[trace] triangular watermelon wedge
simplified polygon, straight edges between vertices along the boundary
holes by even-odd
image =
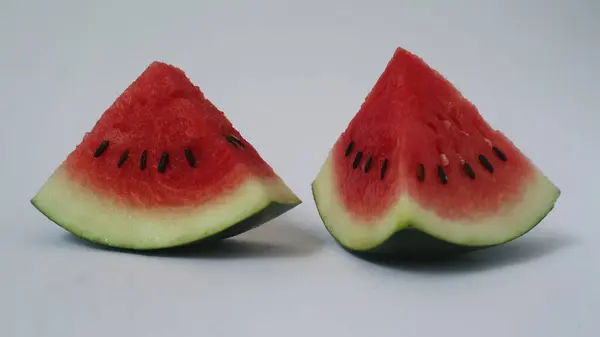
[[[561,192],[502,132],[492,128],[483,118],[476,107],[439,73],[409,51],[398,48],[358,112],[338,139],[312,185],[316,205],[326,228],[345,249],[367,256],[410,258],[435,258],[506,243],[528,232],[552,210]]]
[[[231,237],[260,225],[302,203],[251,145],[233,126],[222,111],[216,108],[179,68],[160,62],[153,62],[116,100],[102,115],[91,131],[55,171],[31,201],[36,208],[57,224],[81,238],[108,246],[133,249],[155,249],[184,245],[201,240]]]

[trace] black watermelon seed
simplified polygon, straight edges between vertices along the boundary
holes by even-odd
[[[167,152],[163,152],[163,153],[161,156],[158,167],[158,172],[160,173],[164,173],[166,170],[168,162],[168,156],[169,156]]]
[[[495,172],[494,171],[494,168],[487,158],[483,155],[480,154],[478,158],[479,158],[480,163],[491,173]]]
[[[506,156],[500,149],[495,146],[492,148],[494,152],[499,159],[503,161],[507,161],[507,157]]]
[[[349,141],[351,142],[349,143],[345,152],[345,157],[348,157],[351,153],[354,147],[354,143],[353,141]]]
[[[466,162],[465,161],[462,165],[463,169],[468,177],[471,179],[475,179],[475,174],[471,166]]]
[[[196,167],[196,160],[192,152],[189,148],[185,148],[184,153],[185,151],[185,156],[188,162],[191,167]]]
[[[109,144],[109,141],[105,140],[103,140],[96,150],[94,154],[94,157],[97,158],[101,156],[105,151],[107,148]]]
[[[352,165],[353,169],[356,169],[359,165],[362,158],[363,154],[362,152],[357,152],[357,153]]]
[[[147,164],[147,150],[144,150],[141,155],[140,160],[140,170],[144,170],[146,168]]]
[[[423,164],[419,164],[417,168],[417,176],[420,181],[424,181],[425,179],[425,168]]]
[[[237,137],[232,135],[233,138],[235,142],[239,144],[242,148],[245,148],[245,144],[238,138]]]
[[[381,168],[380,175],[380,179],[383,180],[387,171],[388,165],[388,159],[386,158],[383,163]]]
[[[372,163],[373,157],[371,156],[370,155],[365,165],[364,169],[364,173],[368,173],[368,172],[370,169],[372,165]]]
[[[225,137],[228,142],[235,147],[238,148],[239,144],[230,136],[226,136],[228,137]]]
[[[129,150],[125,150],[122,154],[117,164],[117,167],[120,168],[125,162],[128,158],[129,152]]]
[[[438,165],[437,167],[437,171],[441,182],[443,185],[447,184],[448,180],[444,170],[442,166]]]
[[[227,139],[230,143],[236,147],[239,147],[237,146],[244,148],[245,146],[242,141],[235,136],[233,135],[229,135],[227,138]]]

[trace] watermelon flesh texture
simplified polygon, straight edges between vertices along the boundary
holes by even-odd
[[[552,209],[561,192],[502,132],[492,128],[483,118],[476,107],[461,94],[448,80],[418,57],[406,50],[398,48],[358,112],[334,145],[312,186],[315,202],[324,224],[337,241],[348,250],[365,253],[394,253],[401,257],[442,256],[448,253],[461,252],[508,242],[531,230]]]
[[[208,100],[200,89],[191,82],[183,71],[171,65],[154,61],[116,100],[102,115],[93,128],[55,171],[32,200],[33,205],[54,222],[76,235],[94,242],[122,248],[151,249],[177,246],[205,239],[230,237],[255,227],[280,215],[301,203],[297,197],[220,110]]]

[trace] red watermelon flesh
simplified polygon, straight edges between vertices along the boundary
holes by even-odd
[[[86,135],[83,141],[69,156],[65,163],[72,175],[101,192],[116,196],[132,207],[157,207],[178,206],[197,203],[233,188],[250,175],[270,177],[275,175],[271,167],[261,158],[252,145],[245,140],[226,117],[205,97],[198,87],[193,86],[182,71],[164,63],[154,62],[147,69],[106,111],[90,133]],[[173,173],[159,173],[158,166],[163,153],[169,153],[166,171]],[[110,144],[100,158],[94,158],[93,154],[104,140]],[[196,168],[191,168],[184,150],[189,149],[196,161]],[[140,171],[140,158],[146,150],[147,169]],[[239,148],[232,145],[227,137],[235,136],[243,145]],[[129,158],[119,168],[117,164],[126,150]]]
[[[312,186],[319,211],[328,228],[338,240],[350,247],[374,247],[401,229],[416,227],[437,237],[461,244],[494,244],[511,239],[517,234],[528,230],[554,203],[560,192],[507,137],[487,123],[474,105],[457,90],[455,86],[420,58],[406,50],[398,48],[374,87],[331,151],[327,161]],[[487,232],[485,223],[491,223]],[[504,228],[499,222],[507,221]]]
[[[53,175],[33,201],[36,206],[53,220],[69,230],[83,232],[109,244],[134,248],[159,248],[204,238],[203,230],[209,227],[211,236],[234,225],[233,220],[241,221],[257,214],[262,214],[262,222],[280,214],[282,206],[264,216],[264,212],[271,204],[286,205],[285,210],[299,204],[299,200],[261,157],[256,150],[233,126],[224,113],[209,101],[198,87],[191,82],[182,70],[161,62],[153,62],[116,100],[102,115],[93,128]],[[100,220],[79,214],[69,214],[64,210],[76,195],[82,200],[92,200],[78,206],[89,213],[112,212],[117,215]],[[189,229],[165,233],[166,228],[176,227],[180,220]],[[121,224],[123,233],[113,225],[100,223],[109,221]],[[86,220],[95,224],[89,227],[78,222]],[[153,238],[144,237],[144,232],[153,233]],[[233,210],[226,209],[229,202]],[[110,228],[109,235],[103,227]],[[180,219],[168,221],[168,217]],[[158,233],[168,239],[162,240]],[[226,216],[227,221],[218,219]]]

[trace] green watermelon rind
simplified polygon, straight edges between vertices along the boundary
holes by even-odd
[[[369,233],[375,230],[381,230],[380,234],[374,235],[367,239],[362,235],[360,244],[356,242],[352,243],[349,234],[344,230],[353,231],[350,227],[342,228],[344,224],[336,226],[332,225],[332,221],[337,221],[341,219],[329,219],[322,207],[322,202],[317,191],[321,184],[326,183],[331,185],[323,187],[331,189],[321,193],[333,197],[337,192],[334,184],[330,180],[334,175],[328,159],[321,169],[319,175],[311,184],[312,195],[316,205],[317,211],[326,229],[338,244],[348,251],[364,256],[406,259],[435,259],[449,257],[458,254],[505,244],[522,236],[534,229],[553,209],[561,193],[560,189],[554,185],[538,171],[537,186],[545,192],[537,196],[541,199],[533,201],[538,204],[536,216],[523,217],[531,220],[512,229],[518,229],[510,233],[511,226],[507,224],[509,228],[501,234],[492,238],[488,236],[483,240],[459,240],[448,237],[427,228],[431,225],[408,210],[399,213],[394,225],[381,229],[381,227],[370,229]],[[486,227],[485,219],[472,226],[479,226],[478,230]],[[353,219],[349,211],[345,210],[347,219]],[[340,208],[344,210],[340,200],[334,200]],[[427,212],[427,205],[418,205],[422,210]],[[490,214],[491,218],[501,216],[503,214]],[[531,201],[522,199],[519,203],[526,203]],[[366,235],[365,228],[361,230]]]
[[[188,239],[163,245],[147,245],[125,244],[112,244],[97,237],[85,235],[82,230],[78,230],[76,225],[61,223],[54,218],[50,213],[39,207],[34,199],[30,200],[33,206],[48,219],[57,225],[80,239],[99,245],[126,250],[146,251],[147,250],[158,250],[174,248],[211,241],[221,240],[233,237],[258,227],[272,220],[296,207],[299,204],[289,204],[273,202],[252,212],[247,217],[240,217],[239,220],[233,223],[224,224],[221,228],[190,236]]]
[[[515,240],[530,232],[539,225],[554,208],[556,201],[560,194],[560,190],[556,195],[553,202],[549,208],[525,230],[514,236],[511,236],[492,244],[481,245],[477,244],[461,243],[456,243],[445,239],[437,235],[432,234],[415,227],[420,227],[414,222],[409,222],[403,226],[400,230],[391,231],[388,236],[378,241],[367,247],[356,248],[346,245],[338,238],[337,234],[330,225],[325,216],[319,207],[319,202],[315,192],[314,181],[311,185],[312,196],[315,201],[318,214],[326,229],[338,245],[339,245],[345,250],[361,257],[379,259],[420,260],[427,259],[440,259],[451,258],[458,255],[478,250],[499,246]],[[419,247],[414,247],[416,239],[420,245]]]
[[[270,185],[264,185],[261,178],[249,178],[235,190],[225,195],[215,195],[216,209],[210,204],[191,206],[184,208],[166,208],[138,209],[115,203],[109,195],[97,194],[75,181],[69,179],[63,168],[59,168],[48,180],[30,202],[36,209],[52,222],[77,237],[93,243],[109,247],[127,250],[153,250],[171,248],[207,241],[219,240],[238,235],[268,222],[301,204],[301,200],[296,197],[281,179],[270,180]]]

